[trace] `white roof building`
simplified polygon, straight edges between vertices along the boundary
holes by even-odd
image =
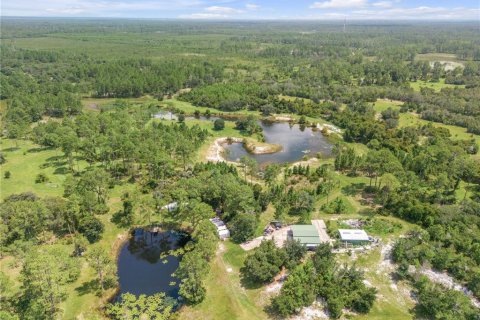
[[[168,210],[170,212],[176,210],[178,206],[178,203],[177,202],[173,202],[171,203],[170,203],[166,205],[161,207],[161,210]]]
[[[223,240],[230,237],[230,232],[223,221],[220,218],[216,217],[209,220],[216,226],[218,235],[221,240]]]
[[[370,237],[368,235],[364,230],[358,229],[339,229],[340,237],[342,241],[353,242],[359,242],[370,241]]]

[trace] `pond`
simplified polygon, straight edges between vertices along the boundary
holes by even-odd
[[[315,131],[309,127],[303,127],[297,124],[292,124],[284,122],[259,122],[263,130],[266,143],[278,144],[282,146],[282,150],[278,152],[269,154],[251,154],[245,149],[241,143],[223,144],[226,151],[225,158],[230,161],[237,161],[244,156],[248,156],[255,159],[259,165],[264,165],[270,163],[277,163],[292,162],[300,160],[306,155],[313,156],[320,152],[323,156],[331,156],[333,146],[323,135],[320,131]]]
[[[162,232],[151,232],[138,228],[133,231],[131,239],[122,246],[118,259],[118,277],[120,288],[118,297],[122,294],[128,292],[137,295],[143,294],[150,295],[157,293],[163,292],[168,296],[174,298],[178,298],[179,284],[179,280],[171,275],[178,269],[179,262],[181,257],[168,254],[170,250],[178,249],[184,245],[189,238],[186,234],[174,231]]]

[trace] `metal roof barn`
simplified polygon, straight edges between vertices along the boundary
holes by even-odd
[[[317,230],[315,226],[311,225],[292,225],[291,227],[292,235],[294,240],[299,240],[300,242],[308,247],[315,247],[319,245],[321,243],[319,235]]]
[[[340,237],[342,241],[350,241],[355,242],[370,241],[370,239],[368,235],[364,230],[356,229],[339,229]]]

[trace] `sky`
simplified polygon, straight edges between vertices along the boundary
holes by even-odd
[[[240,19],[280,19],[303,20],[333,20],[346,18],[352,20],[473,20],[480,21],[480,0],[292,0],[165,0],[1,0],[1,16],[67,17],[100,17],[123,18],[170,18],[193,19],[219,19],[223,20]]]

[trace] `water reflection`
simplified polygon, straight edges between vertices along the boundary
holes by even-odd
[[[304,155],[313,156],[320,152],[323,156],[330,156],[332,152],[332,145],[321,133],[303,125],[289,123],[267,122],[264,121],[259,123],[261,125],[266,142],[270,143],[279,144],[283,147],[281,151],[276,153],[254,155],[247,152],[241,143],[225,144],[226,153],[226,158],[231,161],[238,161],[241,157],[246,156],[254,158],[259,164],[291,162],[300,160]]]
[[[120,287],[120,294],[128,292],[137,295],[144,294],[151,295],[160,292],[165,292],[169,297],[178,298],[179,280],[172,275],[178,267],[181,257],[169,254],[171,250],[179,248],[185,244],[188,238],[185,234],[173,231],[165,232],[151,232],[140,229],[135,229],[131,238],[121,249],[118,260],[118,275]]]

